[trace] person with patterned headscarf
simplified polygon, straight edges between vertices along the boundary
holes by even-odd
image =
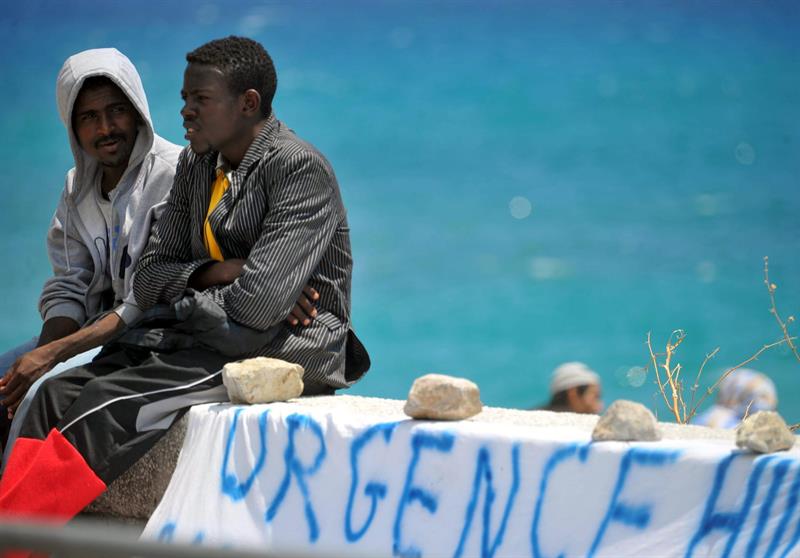
[[[717,394],[717,400],[713,406],[695,418],[693,424],[719,428],[735,428],[746,416],[751,415],[759,411],[774,411],[777,407],[778,400],[775,386],[771,379],[763,373],[750,369],[743,368],[735,370],[721,381]]]

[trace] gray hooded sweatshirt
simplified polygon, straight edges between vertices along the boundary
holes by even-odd
[[[163,209],[166,197],[172,185],[178,158],[181,148],[156,135],[153,129],[148,104],[139,75],[130,60],[117,50],[111,48],[87,50],[70,57],[64,64],[57,78],[57,100],[59,112],[66,129],[76,164],[67,174],[64,188],[47,236],[48,252],[54,274],[45,284],[39,302],[39,309],[44,321],[56,317],[68,317],[82,325],[102,312],[113,310],[128,325],[141,315],[131,290],[133,272],[137,261],[147,242],[151,225]],[[112,80],[128,97],[143,120],[126,170],[111,196],[111,247],[106,247],[106,221],[97,203],[97,177],[101,169],[97,160],[87,155],[78,143],[72,127],[73,106],[85,80],[94,76],[105,76]],[[104,275],[111,277],[113,300],[103,291]]]

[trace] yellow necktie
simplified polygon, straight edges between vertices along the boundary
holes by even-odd
[[[205,222],[204,231],[204,242],[210,257],[215,260],[220,261],[224,261],[221,251],[212,231],[209,221],[209,217],[220,201],[230,184],[225,174],[222,169],[217,169],[217,177],[212,187],[210,202]]]

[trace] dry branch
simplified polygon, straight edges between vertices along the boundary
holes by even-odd
[[[696,392],[699,387],[701,377],[704,369],[706,365],[710,360],[714,358],[719,351],[720,347],[716,347],[711,353],[706,354],[704,360],[699,369],[693,385],[691,391],[691,396],[690,409],[695,409],[696,408],[694,404]]]
[[[687,418],[685,422],[689,422],[695,415],[700,406],[711,393],[718,388],[719,384],[733,372],[755,360],[764,352],[769,349],[787,342],[787,339],[782,339],[773,343],[762,346],[759,350],[747,359],[737,365],[726,370],[714,383],[711,387],[707,388],[704,394],[700,399]]]
[[[800,362],[800,354],[796,346],[793,342],[793,338],[789,336],[788,325],[795,321],[794,316],[789,316],[786,321],[781,318],[776,306],[775,293],[777,286],[769,281],[768,257],[764,256],[764,282],[767,288],[770,298],[771,303],[770,312],[775,318],[782,332],[785,341],[799,362]]]
[[[657,362],[657,358],[652,348],[651,338],[651,334],[652,333],[648,332],[647,337],[647,346],[650,354],[651,360],[656,377],[656,381],[660,392],[662,396],[667,407],[669,407],[669,401],[665,392],[664,385],[661,380],[659,372],[659,366]]]
[[[707,354],[699,369],[691,390],[691,398],[688,408],[684,396],[685,383],[681,380],[682,364],[672,364],[678,348],[686,337],[685,331],[678,329],[673,331],[668,339],[664,353],[655,353],[652,346],[651,332],[647,334],[647,346],[657,385],[665,405],[679,424],[685,424],[691,421],[704,402],[730,374],[755,360],[768,349],[784,344],[788,345],[800,363],[800,353],[795,342],[797,338],[790,335],[788,328],[795,320],[794,316],[790,316],[784,321],[778,312],[775,299],[776,285],[769,281],[768,257],[764,257],[764,281],[770,297],[771,305],[770,312],[775,318],[782,332],[782,338],[775,342],[764,345],[752,355],[737,365],[727,369],[705,392],[695,404],[695,398],[704,369],[708,362],[718,354],[719,347]],[[800,423],[792,426],[792,430],[800,430]],[[659,357],[663,357],[663,363],[659,363]],[[749,405],[745,415],[749,412]]]
[[[727,369],[705,392],[695,405],[694,400],[695,392],[698,388],[701,375],[706,363],[718,353],[718,348],[707,355],[699,370],[693,386],[691,403],[687,408],[683,394],[685,385],[680,380],[681,365],[677,364],[673,367],[672,362],[676,350],[685,338],[685,333],[681,330],[674,330],[666,345],[663,363],[659,364],[657,354],[653,351],[650,332],[647,337],[647,345],[655,372],[657,385],[665,404],[678,424],[687,424],[692,420],[703,403],[719,386],[722,381],[735,371],[754,361],[763,353],[769,349],[795,339],[796,338],[784,338],[772,343],[763,346],[751,356],[735,366]],[[659,368],[663,369],[664,375],[664,380],[659,372]]]

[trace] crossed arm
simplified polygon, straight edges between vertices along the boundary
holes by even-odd
[[[220,262],[216,261],[208,263],[196,269],[189,278],[187,286],[199,291],[203,291],[211,287],[229,285],[241,275],[246,259],[230,259]],[[287,323],[292,326],[302,325],[307,327],[318,313],[314,305],[319,298],[319,294],[313,287],[306,285],[286,319]]]
[[[155,224],[146,250],[140,259],[133,285],[137,303],[143,309],[179,296],[187,286],[203,291],[236,322],[253,329],[264,331],[286,319],[292,326],[314,317],[312,307],[302,303],[309,279],[325,253],[343,216],[334,178],[324,159],[316,153],[304,151],[287,156],[280,168],[262,176],[252,175],[251,195],[238,202],[260,204],[269,199],[268,210],[254,205],[251,213],[241,212],[238,218],[245,219],[258,215],[259,237],[249,249],[248,258],[216,262],[206,257],[198,258],[192,249],[192,202],[196,185],[189,184],[193,154],[184,152],[179,163],[175,182],[163,217]],[[319,301],[313,294],[309,302]]]

